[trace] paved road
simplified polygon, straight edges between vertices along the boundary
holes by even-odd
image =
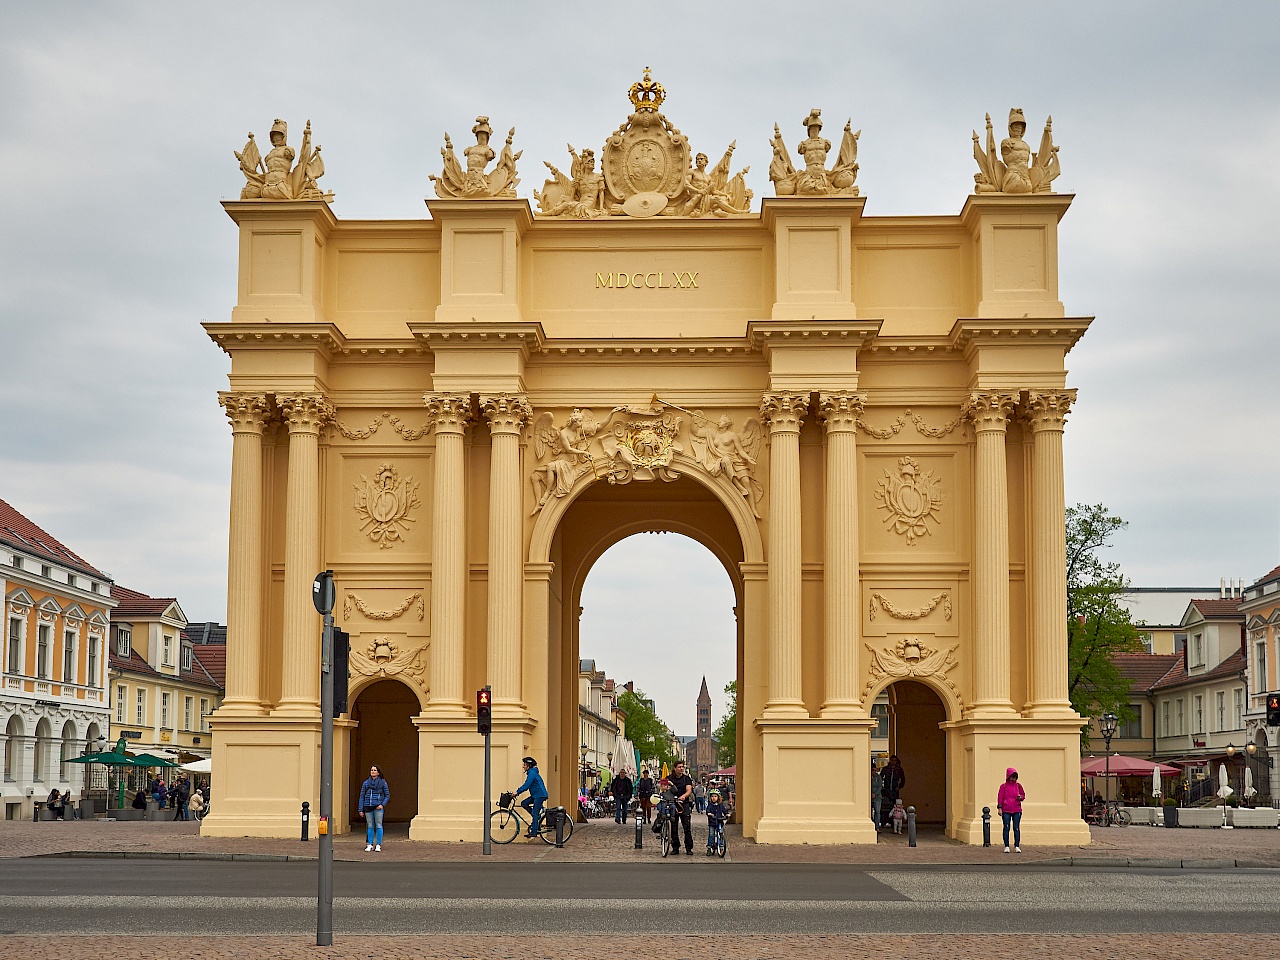
[[[338,863],[335,870],[335,932],[350,934],[608,934],[697,929],[705,933],[780,934],[1028,932],[1032,933],[1268,933],[1280,928],[1280,903],[1272,894],[1280,871],[1101,870],[1034,868],[861,868],[833,865],[732,864],[686,859],[659,864],[401,863]],[[315,864],[202,861],[31,859],[7,862],[0,876],[0,934],[306,934],[314,930]]]

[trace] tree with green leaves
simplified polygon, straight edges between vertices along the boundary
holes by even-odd
[[[712,735],[718,740],[718,762],[720,767],[727,767],[736,763],[737,751],[737,680],[725,685],[724,691],[728,696],[726,713]]]
[[[623,689],[618,699],[619,708],[626,714],[626,735],[646,763],[656,760],[659,764],[664,763],[673,769],[676,758],[671,749],[672,734],[669,728],[657,715],[653,701],[645,696],[644,691]]]
[[[1113,654],[1143,651],[1140,635],[1121,599],[1130,587],[1116,562],[1106,562],[1101,555],[1115,535],[1127,525],[1124,520],[1111,514],[1104,505],[1079,504],[1066,510],[1069,695],[1073,707],[1083,717],[1094,718],[1110,710],[1123,719],[1131,719],[1129,705],[1130,681],[1120,673],[1113,659]]]

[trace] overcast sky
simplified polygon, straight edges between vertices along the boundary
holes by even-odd
[[[935,3],[464,3],[0,3],[0,496],[130,588],[179,598],[190,619],[223,619],[230,433],[215,400],[229,366],[198,322],[227,320],[236,295],[236,228],[217,204],[243,184],[231,151],[285,117],[295,144],[308,117],[323,148],[339,218],[422,218],[444,130],[464,144],[476,114],[488,114],[496,131],[516,126],[523,197],[542,181],[542,160],[565,166],[564,143],[598,146],[627,115],[626,89],[647,64],[669,92],[664,111],[698,149],[716,156],[734,139],[757,200],[768,194],[768,140],[776,120],[793,148],[808,108],[819,106],[835,134],[848,116],[861,131],[859,180],[869,215],[958,213],[972,182],[971,129],[1024,107],[1032,142],[1051,113],[1063,171],[1055,188],[1078,195],[1061,226],[1061,293],[1069,314],[1098,318],[1068,361],[1080,398],[1066,434],[1067,501],[1103,502],[1130,522],[1113,553],[1137,585],[1215,585],[1222,576],[1254,579],[1280,562],[1276,296],[1280,213],[1280,7],[1275,3],[1084,2],[993,6]],[[732,673],[731,592],[708,553],[675,537],[648,537],[616,547],[593,574],[583,653],[621,681],[664,659],[689,666],[641,683],[680,733],[692,732],[694,696],[703,671],[716,698]],[[627,618],[623,577],[673,575],[684,596],[668,617],[667,649],[620,643],[607,626]]]

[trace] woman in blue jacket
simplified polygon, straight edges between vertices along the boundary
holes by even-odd
[[[538,769],[536,759],[527,755],[522,761],[526,776],[524,783],[515,792],[516,797],[527,790],[530,796],[520,804],[529,811],[532,819],[530,830],[525,837],[533,837],[540,833],[543,807],[548,797],[547,789]]]
[[[374,851],[381,852],[381,844],[383,836],[383,819],[386,806],[389,802],[389,787],[378,766],[372,765],[370,771],[370,776],[362,784],[357,812],[364,814],[367,825],[367,837],[366,852]]]

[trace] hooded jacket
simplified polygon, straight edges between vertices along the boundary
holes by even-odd
[[[1017,773],[1015,768],[1009,767],[1006,772],[1006,780],[998,790],[997,807],[1001,813],[1022,813],[1022,802],[1025,798],[1025,792],[1020,784],[1013,778]]]

